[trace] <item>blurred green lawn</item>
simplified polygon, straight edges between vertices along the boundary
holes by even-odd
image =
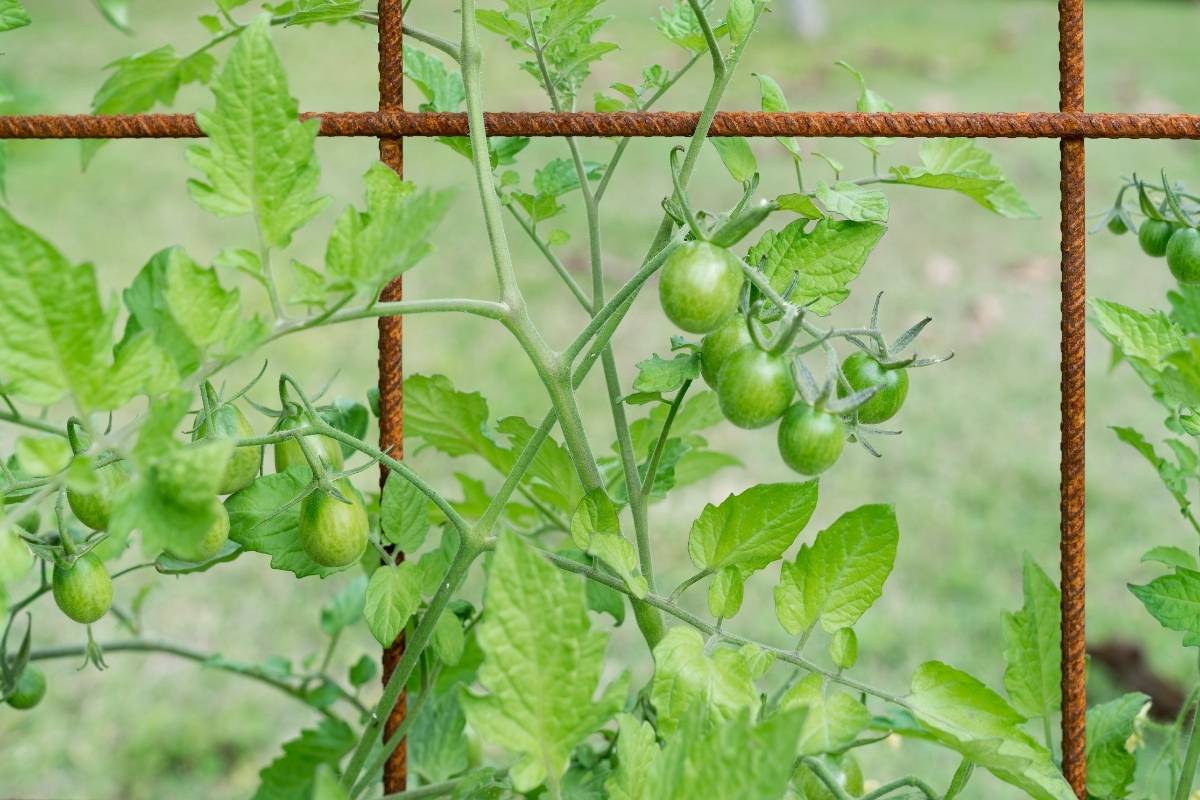
[[[931,657],[949,661],[999,687],[1003,666],[1000,614],[1019,605],[1021,553],[1056,571],[1058,410],[1057,145],[1052,141],[998,141],[987,145],[1043,218],[1033,222],[1007,222],[954,195],[895,188],[890,229],[836,320],[862,321],[876,290],[886,290],[883,321],[896,333],[927,312],[936,318],[920,345],[922,354],[956,352],[950,364],[916,374],[900,437],[884,441],[882,461],[853,449],[824,481],[814,531],[864,501],[896,503],[902,527],[901,553],[883,600],[861,623],[862,672],[874,682],[902,691],[914,665]],[[247,797],[260,770],[313,714],[256,686],[165,657],[113,654],[104,674],[65,661],[47,664],[51,692],[36,714],[0,713],[0,796],[118,798]],[[857,87],[833,62],[848,59],[900,110],[1048,110],[1057,106],[1055,5],[1047,0],[846,0],[831,4],[831,30],[820,43],[790,37],[780,15],[768,20],[724,107],[757,108],[755,71],[775,76],[797,110],[850,109]],[[82,174],[75,142],[15,143],[10,147],[9,206],[75,259],[95,261],[113,292],[158,248],[179,243],[200,259],[251,240],[245,221],[216,221],[189,202],[180,141],[110,143]],[[1125,423],[1156,431],[1159,414],[1128,373],[1107,373],[1108,348],[1089,332],[1089,635],[1126,635],[1146,642],[1159,669],[1185,677],[1195,668],[1174,636],[1156,629],[1124,587],[1148,574],[1136,561],[1149,542],[1186,544],[1187,534],[1152,472],[1117,442],[1107,426]],[[317,609],[338,583],[295,582],[252,556],[198,579],[157,579],[146,615],[147,633],[250,661],[281,653],[298,661],[321,646]],[[0,69],[26,111],[83,111],[112,59],[172,41],[181,51],[204,39],[192,17],[208,10],[205,2],[134,3],[137,33],[130,39],[104,26],[88,4],[27,0],[35,25],[4,37]],[[1200,96],[1190,65],[1200,11],[1191,3],[1113,0],[1088,3],[1088,109],[1162,112],[1195,108]],[[483,391],[496,414],[540,415],[546,403],[518,348],[479,321],[417,318],[406,323],[406,370],[447,373],[460,388]],[[422,184],[463,187],[432,257],[406,280],[408,296],[488,295],[492,278],[467,162],[432,141],[406,143],[406,174]],[[376,104],[373,30],[319,29],[276,32],[297,95],[305,109],[366,109]],[[688,575],[686,528],[704,503],[757,482],[787,479],[768,432],[746,434],[722,427],[711,438],[747,463],[655,509],[657,559],[667,586]],[[606,200],[605,247],[613,285],[634,268],[656,221],[665,186],[667,141],[634,142]],[[374,325],[364,322],[284,343],[268,353],[275,368],[287,364],[312,386],[336,373],[336,392],[360,396],[375,376]],[[1177,178],[1194,178],[1193,143],[1092,142],[1088,146],[1089,200],[1095,212],[1108,206],[1120,175],[1168,168]],[[1141,256],[1131,238],[1096,237],[1091,244],[1088,292],[1140,306],[1161,305],[1170,275]],[[612,38],[624,48],[599,66],[583,97],[615,80],[633,81],[647,62],[678,66],[682,55],[659,41],[649,20],[655,3],[609,0]],[[564,342],[583,317],[530,247],[517,245],[518,267],[552,342]],[[323,187],[338,208],[361,199],[360,175],[377,155],[371,141],[321,140]],[[616,341],[626,386],[636,361],[665,348],[670,332],[649,291]],[[486,71],[489,109],[543,108],[534,82],[511,69],[512,52],[493,43]],[[757,576],[735,628],[778,641],[770,597],[774,572]],[[695,199],[718,209],[732,204],[736,191],[709,150]],[[946,770],[946,761],[885,748],[872,777],[885,778],[912,767]],[[792,176],[774,141],[754,145],[764,167],[764,192],[787,189]],[[413,23],[454,36],[453,3],[417,2]],[[45,612],[36,617],[39,644],[80,642],[82,631]],[[299,237],[292,255],[319,264],[332,214]],[[850,176],[869,168],[854,141],[805,143],[847,162]],[[603,442],[610,434],[600,384],[592,380],[581,399]],[[665,107],[694,110],[706,86],[699,68]],[[577,204],[565,260],[575,270],[585,269],[585,243]],[[527,168],[564,153],[561,141],[538,141],[520,159]],[[375,646],[362,631],[341,650],[343,666]],[[614,654],[639,653],[631,624],[615,633]],[[898,141],[884,163],[914,159],[916,143]],[[203,91],[184,90],[178,108],[207,107]],[[416,460],[450,486],[446,465],[418,455]],[[151,578],[132,578],[118,586],[120,604]],[[972,797],[1008,797],[981,780]],[[612,144],[588,141],[586,152],[603,159]],[[107,619],[96,627],[101,640],[121,635]]]

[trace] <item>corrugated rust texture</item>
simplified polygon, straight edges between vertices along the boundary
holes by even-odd
[[[380,429],[380,448],[399,458],[403,456],[403,317],[396,316],[378,318],[378,350]],[[402,0],[378,0],[379,109],[385,112],[401,111],[403,107],[403,37]],[[402,792],[407,786],[407,741],[403,740],[383,766],[384,793]],[[380,138],[379,147],[381,161],[403,176],[403,139],[398,138]],[[384,650],[382,660],[382,679],[385,686],[404,652],[405,638],[402,630],[395,642]],[[388,740],[404,721],[407,710],[407,696],[402,693],[384,725],[384,741]],[[401,300],[403,296],[402,278],[398,276],[383,289],[380,300],[387,302]],[[381,490],[387,477],[388,469],[381,464]],[[397,557],[402,560],[404,555],[401,551]]]
[[[1086,390],[1085,385],[1086,293],[1085,142],[1081,137],[1064,138],[1060,144],[1061,236],[1061,378],[1060,423],[1061,441],[1060,528],[1062,611],[1062,745],[1064,774],[1080,800],[1086,798],[1086,751],[1085,524],[1085,428]],[[1083,0],[1059,0],[1060,55],[1060,111],[1070,113],[1084,112]]]
[[[866,136],[913,138],[965,136],[983,138],[1063,138],[1200,139],[1200,115],[1183,114],[1055,113],[947,113],[901,112],[890,113],[820,112],[771,113],[759,112],[720,112],[714,121],[710,135],[761,137],[788,136],[840,138]],[[693,112],[594,113],[590,112],[490,112],[484,118],[490,135],[608,137],[678,137],[692,135],[699,115]],[[0,139],[57,138],[195,138],[204,136],[191,114],[144,114],[127,116],[61,115],[0,116]],[[426,137],[468,134],[465,113],[432,113],[385,110],[377,112],[307,112],[303,118],[321,118],[321,135],[343,137]]]

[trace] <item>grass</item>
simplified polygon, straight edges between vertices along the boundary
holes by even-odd
[[[861,502],[894,502],[902,524],[901,550],[884,599],[860,624],[863,675],[900,692],[917,662],[938,657],[999,686],[1003,667],[1000,615],[1019,606],[1021,558],[1026,551],[1052,573],[1057,565],[1058,329],[1057,147],[1053,141],[996,141],[987,147],[1042,216],[1037,222],[1005,222],[957,196],[896,188],[890,229],[836,321],[864,320],[874,291],[885,290],[884,321],[896,333],[927,312],[936,318],[920,345],[921,354],[955,352],[951,363],[915,374],[902,437],[886,440],[882,461],[854,449],[824,481],[814,531]],[[313,714],[260,688],[168,657],[114,654],[104,674],[63,661],[48,665],[51,692],[37,714],[0,713],[0,795],[39,797],[233,797],[251,794],[258,771]],[[851,61],[898,109],[1039,110],[1056,107],[1055,7],[1035,0],[899,0],[872,2],[833,3],[829,36],[812,45],[790,38],[778,20],[769,21],[725,108],[757,108],[754,70],[777,78],[796,109],[850,109],[857,89],[835,60]],[[214,220],[187,200],[182,142],[110,143],[82,174],[75,142],[17,143],[10,148],[9,206],[73,258],[94,260],[107,290],[117,290],[159,247],[180,243],[201,261],[251,240],[245,221]],[[1114,423],[1155,431],[1159,414],[1129,373],[1107,371],[1108,348],[1089,331],[1089,636],[1123,635],[1145,642],[1158,669],[1186,678],[1195,667],[1174,636],[1151,625],[1124,585],[1150,575],[1136,560],[1150,543],[1188,544],[1186,531],[1155,477],[1107,429]],[[200,579],[130,578],[117,592],[126,605],[139,585],[155,582],[144,616],[148,632],[251,661],[281,652],[297,662],[322,647],[317,610],[336,585],[292,581],[251,556]],[[191,18],[205,3],[135,4],[137,34],[130,39],[110,30],[89,10],[30,0],[35,26],[5,37],[2,68],[27,112],[84,110],[107,61],[170,41],[182,50],[203,40]],[[1149,111],[1192,108],[1200,98],[1190,71],[1191,39],[1166,32],[1193,30],[1200,14],[1192,4],[1113,0],[1088,4],[1088,109]],[[546,404],[516,345],[474,320],[417,320],[406,322],[406,370],[441,373],[489,398],[495,415],[538,415]],[[420,184],[464,186],[432,257],[407,279],[408,296],[489,295],[491,274],[466,161],[432,141],[406,144],[406,173]],[[374,36],[370,30],[318,29],[277,33],[296,95],[306,109],[368,108],[374,106]],[[711,437],[747,464],[655,509],[657,557],[665,586],[687,576],[686,530],[704,503],[757,482],[787,479],[767,432],[748,434],[720,428]],[[666,141],[634,142],[606,200],[606,259],[614,284],[637,265],[666,188]],[[336,373],[336,392],[359,395],[375,378],[374,328],[363,322],[271,348],[272,364],[297,363],[301,380],[317,386]],[[1134,241],[1104,236],[1089,243],[1089,292],[1141,307],[1161,305],[1170,275],[1138,254]],[[1119,175],[1168,170],[1189,179],[1195,145],[1165,142],[1089,142],[1089,207],[1098,212],[1110,203]],[[645,2],[610,0],[612,33],[625,49],[601,64],[588,88],[633,78],[652,59],[676,66],[683,58],[656,39]],[[519,243],[517,265],[553,342],[564,342],[583,317],[532,248]],[[370,141],[321,140],[322,186],[338,208],[361,199],[360,175],[377,155]],[[626,385],[636,361],[665,348],[670,332],[649,292],[616,343]],[[491,46],[487,88],[489,108],[543,108],[533,81],[515,77],[508,48]],[[731,626],[776,641],[769,571],[752,580],[746,607]],[[940,786],[954,766],[907,746],[872,763],[869,776],[887,779],[918,764]],[[710,151],[697,201],[715,209],[729,205],[737,192]],[[764,192],[787,189],[791,174],[773,141],[754,144],[764,168]],[[42,612],[35,633],[40,644],[79,642],[82,631]],[[609,436],[601,384],[591,380],[580,398],[599,438]],[[300,236],[291,254],[319,264],[331,216]],[[854,141],[805,143],[852,165],[847,174],[870,168]],[[582,271],[587,256],[577,203],[566,223],[574,234],[563,260]],[[699,68],[665,107],[696,108],[706,83]],[[453,36],[455,15],[419,2],[412,18]],[[563,155],[560,141],[538,141],[521,158],[525,166]],[[376,647],[360,630],[343,648],[339,668]],[[614,635],[618,655],[636,653],[637,635],[630,624]],[[177,105],[185,110],[209,105],[204,92],[185,89]],[[414,460],[451,486],[446,465],[421,455]],[[896,142],[892,164],[914,158],[916,143]],[[118,636],[111,618],[96,626],[99,638]],[[586,152],[601,159],[612,145],[589,141]],[[989,782],[987,797],[1010,797]],[[825,174],[810,157],[809,174]]]

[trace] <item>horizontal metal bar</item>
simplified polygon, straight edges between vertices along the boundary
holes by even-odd
[[[1200,115],[1184,114],[1066,113],[964,113],[902,112],[892,113],[820,112],[769,113],[759,112],[723,112],[715,116],[711,136],[773,137],[778,136],[823,137],[877,136],[923,138],[959,136],[985,138],[1045,138],[1200,139]],[[510,136],[655,137],[681,137],[693,133],[699,115],[692,112],[590,113],[493,112],[485,115],[489,134]],[[145,114],[126,116],[70,115],[0,115],[0,139],[182,138],[198,138],[204,135],[191,114]],[[302,114],[303,118],[320,118],[322,135],[342,137],[411,137],[460,136],[468,134],[466,114],[457,113],[388,112],[326,112]]]

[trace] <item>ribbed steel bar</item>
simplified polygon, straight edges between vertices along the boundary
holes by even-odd
[[[391,316],[378,319],[378,351],[380,430],[380,448],[398,458],[403,458],[403,317]],[[403,111],[403,17],[401,0],[378,0],[378,42],[379,108],[381,112]],[[402,792],[407,785],[407,740],[403,740],[385,763],[383,771],[384,792],[388,794]],[[398,174],[403,175],[403,138],[385,137],[379,140],[380,159]],[[394,642],[384,649],[382,660],[382,679],[385,686],[405,651],[405,638],[402,630]],[[404,721],[407,711],[407,699],[403,692],[384,723],[384,741],[388,740]],[[402,277],[397,276],[383,289],[380,299],[385,302],[398,301],[403,297]],[[387,480],[388,469],[381,464],[380,489]],[[404,555],[401,551],[397,557],[402,560]]]
[[[1085,423],[1086,401],[1085,374],[1086,304],[1085,139],[1072,135],[1060,141],[1061,265],[1060,482],[1060,521],[1062,640],[1062,747],[1064,775],[1080,799],[1086,798],[1086,731],[1085,548]],[[1060,111],[1079,115],[1084,109],[1083,0],[1059,0]]]
[[[839,138],[869,136],[912,138],[950,137],[1017,138],[1200,139],[1200,115],[1051,112],[930,113],[926,112],[863,113],[853,112],[806,112],[778,113],[730,111],[717,114],[710,134],[716,136],[776,137],[787,136]],[[629,112],[607,113],[577,112],[491,112],[484,116],[489,135],[548,137],[563,136],[596,137],[679,137],[692,135],[699,115],[693,112]],[[173,138],[198,138],[203,136],[191,114],[145,114],[126,116],[70,115],[0,115],[0,139]],[[320,119],[322,136],[383,138],[453,136],[467,136],[466,114],[411,112],[387,108],[373,112],[310,112],[301,116]]]

